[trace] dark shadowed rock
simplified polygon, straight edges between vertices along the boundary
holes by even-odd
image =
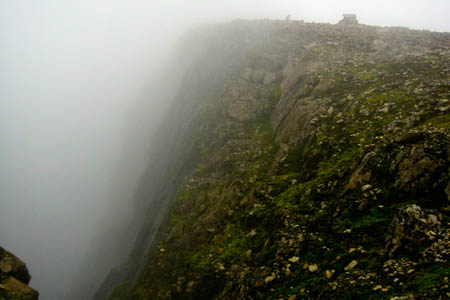
[[[0,271],[2,274],[12,276],[26,284],[28,284],[31,278],[27,268],[24,262],[23,262],[18,258],[14,255],[6,250],[0,247]]]
[[[399,209],[393,219],[390,226],[390,232],[387,237],[386,250],[389,257],[393,257],[399,250],[410,251],[416,251],[417,248],[424,245],[433,239],[431,232],[434,233],[439,229],[440,224],[434,215],[430,215],[426,216],[422,209],[418,205],[412,204],[411,205],[407,205]]]
[[[0,247],[0,300],[34,300],[38,299],[39,293],[27,285],[31,278],[24,262],[8,251]]]

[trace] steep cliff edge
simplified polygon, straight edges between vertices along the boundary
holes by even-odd
[[[38,292],[28,286],[31,276],[28,271],[24,262],[8,251],[0,247],[0,300],[37,300],[39,296]]]
[[[192,60],[152,157],[152,163],[143,179],[138,195],[139,205],[145,207],[147,222],[141,232],[129,262],[112,272],[97,295],[97,299],[344,299],[442,299],[450,296],[449,282],[450,148],[450,34],[356,25],[305,24],[299,21],[240,21],[200,29],[188,36],[189,44],[197,46],[186,58]]]

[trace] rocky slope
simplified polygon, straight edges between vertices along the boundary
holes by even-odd
[[[307,24],[300,21],[259,21],[240,21],[198,29],[187,36],[184,46],[186,58],[191,63],[153,153],[151,165],[141,183],[137,198],[139,205],[148,206],[147,219],[128,262],[110,273],[95,299],[342,299],[446,299],[450,297],[449,276],[450,234],[448,224],[450,213],[450,34],[360,25]]]
[[[1,247],[0,248],[0,300],[38,300],[39,293],[27,285],[31,278],[24,262],[11,253]]]

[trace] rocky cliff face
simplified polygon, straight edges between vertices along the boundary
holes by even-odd
[[[38,300],[39,293],[27,285],[31,278],[24,262],[11,253],[1,247],[0,248],[0,300]]]
[[[450,35],[397,28],[384,28],[359,25],[308,24],[289,21],[237,21],[232,23],[200,29],[187,37],[192,50],[185,58],[192,61],[153,155],[152,163],[138,193],[139,204],[149,206],[147,218],[129,262],[112,272],[97,295],[97,299],[365,299],[445,299],[450,297],[449,283],[450,149]]]

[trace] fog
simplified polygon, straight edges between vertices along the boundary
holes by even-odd
[[[109,268],[123,260],[134,238],[126,231],[133,218],[132,200],[137,181],[148,163],[147,155],[155,132],[170,103],[172,93],[176,90],[177,66],[174,57],[174,46],[181,35],[194,26],[205,23],[222,22],[238,18],[265,18],[284,19],[286,15],[309,22],[338,22],[343,13],[356,13],[361,23],[386,26],[400,26],[438,31],[450,31],[450,5],[447,0],[411,1],[279,1],[246,0],[234,1],[193,0],[187,1],[47,0],[0,0],[0,245],[16,254],[25,261],[32,275],[31,286],[40,291],[42,299],[63,299],[70,296],[71,290],[81,286],[79,272],[92,264],[92,273],[98,273],[90,284],[94,291]],[[95,265],[94,249],[104,253],[105,259]],[[121,234],[127,235],[123,247],[119,238]]]

